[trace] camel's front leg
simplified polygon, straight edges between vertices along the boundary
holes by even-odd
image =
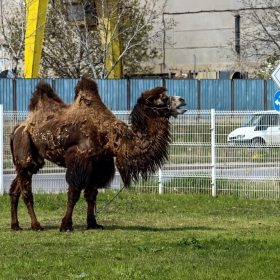
[[[76,188],[69,186],[68,193],[68,199],[66,213],[63,219],[61,224],[60,231],[71,231],[75,230],[73,228],[72,216],[75,204],[79,200],[80,194],[81,191]]]
[[[18,174],[17,176],[13,181],[10,187],[9,194],[10,198],[11,212],[11,229],[16,230],[22,230],[22,229],[19,225],[18,216],[17,211],[18,213],[18,203],[20,195],[20,189],[18,186]]]
[[[98,193],[98,189],[94,189],[90,191],[87,190],[85,191],[84,196],[87,202],[88,207],[87,212],[87,229],[99,229],[99,228],[103,229],[103,226],[98,224],[97,223],[95,218],[96,208],[96,198]]]

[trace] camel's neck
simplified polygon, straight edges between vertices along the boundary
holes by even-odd
[[[164,162],[167,158],[168,154],[168,146],[171,140],[170,129],[170,124],[168,119],[159,116],[158,112],[149,111],[144,114],[137,116],[136,117],[133,111],[131,115],[132,131],[132,137],[126,139],[117,155],[116,164],[121,175],[125,185],[129,185],[131,180],[137,181],[141,176],[144,180],[152,173],[156,172],[158,169]]]

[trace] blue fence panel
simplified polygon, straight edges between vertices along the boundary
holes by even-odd
[[[16,101],[17,111],[24,111],[28,110],[29,103],[32,96],[32,94],[35,90],[37,83],[42,79],[16,79]],[[52,80],[50,79],[44,79],[46,82],[51,84]]]
[[[11,111],[14,109],[13,106],[13,80],[11,79],[0,79],[0,104],[4,105],[3,106],[3,110],[6,111]]]
[[[231,80],[201,80],[200,83],[200,109],[202,110],[206,110],[215,109],[220,111],[227,110],[231,110]]]
[[[62,99],[65,103],[70,104],[74,101],[74,95],[75,97],[74,89],[76,86],[79,79],[55,79],[54,88],[56,92]]]
[[[274,96],[276,92],[280,90],[276,83],[273,80],[269,79],[271,80],[267,80],[267,108],[268,110],[272,110],[276,109],[274,107],[273,101],[274,103]]]
[[[235,111],[240,110],[244,111],[249,110],[263,110],[264,108],[264,80],[234,80],[234,109]]]
[[[110,110],[127,110],[127,91],[126,80],[114,80],[102,79],[98,79],[94,81],[96,81],[98,85],[99,93],[103,101]],[[75,94],[74,95],[74,90],[79,80],[80,79],[55,79],[55,90],[64,101],[69,104],[73,102]]]
[[[102,100],[109,109],[114,111],[121,110],[128,110],[127,88],[127,80],[121,79],[98,79],[96,81],[98,85],[100,95],[102,99]]]
[[[160,79],[131,79],[130,82],[130,109],[133,109],[134,105],[135,105],[137,100],[140,96],[141,94],[147,90],[149,90],[154,88],[158,86],[163,86],[163,81]]]
[[[263,81],[265,80],[201,80],[200,82],[196,80],[170,79],[133,79],[129,80],[123,79],[102,80],[96,80],[99,87],[99,92],[103,101],[109,109],[114,111],[123,110],[132,110],[142,92],[149,90],[157,86],[163,86],[164,82],[168,90],[168,95],[179,95],[186,99],[188,110],[207,110],[214,108],[217,110],[262,110],[266,109],[270,110],[274,109],[273,102],[275,94],[279,89],[273,80]],[[13,110],[24,111],[28,109],[29,102],[33,92],[40,79],[0,79],[0,102],[3,106],[5,111]],[[79,79],[45,79],[46,82],[50,83],[61,98],[68,104],[72,103],[74,99],[74,89]],[[234,82],[234,92],[231,94],[232,86]]]
[[[178,95],[184,98],[187,104],[185,107],[189,110],[197,110],[198,108],[198,81],[196,80],[181,80],[183,79],[176,80],[172,79],[174,80],[166,80],[166,87],[168,90],[167,94],[172,95]]]

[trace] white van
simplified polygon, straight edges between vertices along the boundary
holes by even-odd
[[[243,123],[241,127],[237,128],[228,135],[227,142],[230,145],[248,144],[251,145],[280,145],[280,114],[275,111],[267,111],[267,113],[257,113],[251,116]]]

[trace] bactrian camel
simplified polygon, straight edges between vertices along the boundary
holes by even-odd
[[[31,219],[31,228],[38,231],[43,229],[35,215],[32,188],[32,176],[43,167],[46,160],[66,168],[66,180],[68,184],[68,199],[66,213],[62,220],[60,228],[61,231],[73,231],[72,215],[74,207],[80,196],[81,191],[84,191],[84,196],[88,206],[87,211],[87,229],[103,228],[96,221],[95,214],[98,189],[107,187],[114,177],[116,165],[125,186],[129,186],[132,180],[136,182],[141,178],[145,179],[162,165],[168,156],[168,147],[171,140],[169,116],[176,116],[185,112],[180,106],[186,105],[184,99],[178,96],[167,96],[165,87],[157,87],[142,93],[130,115],[130,123],[128,124],[118,119],[103,103],[98,92],[98,87],[95,81],[83,75],[75,88],[75,98],[72,104],[65,104],[48,83],[42,81],[38,83],[30,101],[28,118],[15,128],[10,141],[13,160],[17,174],[11,185],[9,193],[11,204],[11,229],[16,230],[21,230],[18,219],[18,202],[21,194]]]

